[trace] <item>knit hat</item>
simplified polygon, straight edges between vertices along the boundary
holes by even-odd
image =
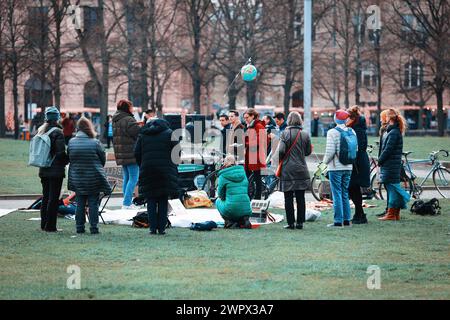
[[[337,110],[334,116],[334,120],[338,125],[340,124],[344,124],[346,123],[348,119],[350,114],[347,111],[343,110]]]
[[[45,121],[56,121],[60,120],[60,113],[58,109],[54,106],[50,106],[52,107],[47,107],[45,111]]]

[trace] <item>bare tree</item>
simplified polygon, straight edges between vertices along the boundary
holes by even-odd
[[[450,3],[446,0],[425,0],[421,1],[411,0],[407,0],[400,2],[393,2],[391,5],[396,18],[391,21],[401,21],[401,26],[393,24],[388,30],[400,40],[407,43],[411,48],[415,48],[423,52],[427,59],[433,62],[427,65],[431,68],[433,76],[426,81],[426,85],[432,88],[436,98],[437,108],[438,136],[443,136],[445,132],[445,122],[443,106],[444,91],[449,87],[450,69]]]
[[[6,79],[5,75],[6,59],[6,50],[4,42],[4,38],[3,34],[6,30],[6,23],[5,19],[7,11],[6,10],[6,2],[0,2],[0,137],[5,137],[6,130],[5,121],[6,120],[5,115],[5,83]]]
[[[26,6],[24,0],[5,0],[6,13],[5,17],[6,21],[6,31],[4,34],[5,38],[7,69],[8,69],[7,73],[12,82],[12,88],[14,111],[14,125],[15,129],[14,136],[18,140],[19,132],[18,95],[19,80],[19,76],[28,69],[25,59],[26,57],[26,49],[24,37],[26,26],[25,22],[26,16],[24,15]]]

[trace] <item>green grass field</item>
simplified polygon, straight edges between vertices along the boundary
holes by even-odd
[[[383,206],[383,202],[374,202],[380,207],[368,210],[369,224],[338,230],[327,229],[325,224],[333,221],[331,212],[324,213],[319,221],[306,223],[305,230],[283,230],[284,222],[251,230],[228,230],[220,229],[209,232],[200,232],[177,228],[169,229],[166,236],[149,236],[147,230],[121,226],[101,226],[101,235],[76,235],[73,221],[62,219],[58,220],[58,227],[64,229],[61,233],[49,234],[39,231],[39,221],[25,221],[31,217],[38,217],[37,213],[17,212],[0,218],[0,265],[0,299],[450,299],[450,269],[449,246],[450,200],[443,202],[443,214],[435,217],[414,216],[407,212],[402,213],[402,220],[397,222],[379,222],[375,216]],[[65,286],[69,275],[66,270],[71,264],[81,267],[81,290],[70,290]],[[367,289],[367,268],[371,265],[378,265],[381,271],[381,290]]]
[[[0,179],[0,194],[39,194],[41,191],[41,187],[37,168],[27,166],[28,156],[29,142],[25,141],[17,141],[9,139],[0,139],[0,168],[2,172]],[[444,149],[450,150],[450,138],[446,137],[442,138],[434,137],[406,137],[404,143],[404,150],[414,151],[411,157],[416,159],[427,158],[429,153],[433,150]],[[323,136],[319,138],[312,138],[314,149],[316,153],[323,153],[325,149],[326,140]],[[378,139],[374,137],[370,137],[369,142],[373,144]],[[63,189],[67,187],[66,179],[63,183]],[[443,158],[441,159],[450,161],[450,159]]]

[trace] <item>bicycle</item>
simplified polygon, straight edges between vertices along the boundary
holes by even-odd
[[[317,201],[328,200],[332,200],[331,190],[330,183],[327,177],[327,165],[322,162],[319,162],[318,166],[311,179],[310,185],[310,189],[313,196]]]
[[[381,196],[378,192],[375,192],[375,190],[379,190],[380,186],[380,183],[378,178],[379,172],[378,159],[374,156],[372,155],[375,148],[373,145],[368,145],[367,148],[367,152],[369,156],[370,168],[370,189],[374,191],[374,195],[377,200],[383,200]],[[379,148],[380,143],[379,142],[375,142],[377,148]]]
[[[423,188],[429,177],[432,176],[434,187],[443,198],[450,198],[450,171],[441,164],[439,160],[439,154],[442,153],[444,157],[449,157],[449,151],[440,149],[439,151],[434,151],[430,153],[429,159],[417,160],[409,160],[408,157],[412,152],[402,152],[405,159],[402,164],[401,179],[404,189],[408,191],[413,198],[419,199],[423,191]],[[423,179],[419,183],[415,182],[418,177],[414,174],[411,164],[425,163],[431,164],[431,168]],[[383,199],[385,191],[384,185],[380,184],[378,191],[379,196]]]

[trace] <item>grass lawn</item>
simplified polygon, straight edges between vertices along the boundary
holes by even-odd
[[[124,226],[101,226],[101,236],[87,234],[75,237],[74,222],[60,218],[58,225],[64,232],[56,234],[47,234],[39,231],[39,221],[24,221],[39,214],[18,212],[1,218],[0,259],[0,299],[450,299],[450,269],[449,246],[450,200],[443,203],[442,215],[435,217],[413,216],[405,211],[400,222],[379,222],[375,217],[384,203],[375,201],[379,208],[367,210],[370,224],[337,230],[330,230],[324,226],[333,220],[331,212],[324,213],[319,221],[307,223],[304,230],[283,230],[284,223],[267,226],[252,230],[216,230],[209,232],[197,232],[181,228],[169,229],[167,236],[149,236],[148,231]],[[68,265],[78,265],[81,269],[81,290],[70,290],[66,288]],[[378,265],[381,270],[381,290],[368,290],[366,284],[369,276],[366,272],[369,265]]]
[[[41,191],[40,179],[38,177],[38,169],[36,168],[27,166],[28,158],[29,142],[25,141],[17,141],[9,139],[0,139],[0,165],[1,173],[0,182],[0,194],[39,194]],[[413,158],[427,158],[428,153],[432,150],[443,149],[450,150],[450,139],[447,137],[443,138],[435,137],[406,137],[404,150],[414,150]],[[322,154],[325,150],[326,137],[312,138],[314,146],[315,152]],[[369,137],[370,144],[378,140],[376,137]],[[67,179],[63,183],[63,188],[67,187]],[[450,159],[443,158],[441,159],[450,161]]]

